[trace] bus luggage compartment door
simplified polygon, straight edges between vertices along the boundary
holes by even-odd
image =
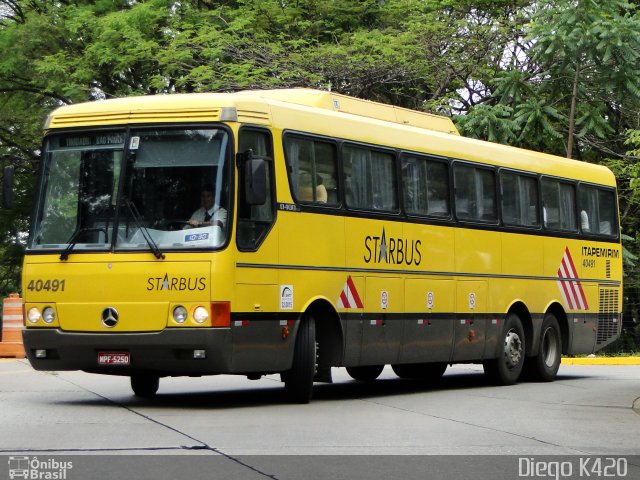
[[[483,359],[486,335],[486,309],[488,304],[487,293],[487,285],[485,281],[461,280],[456,283],[456,314],[454,322],[455,340],[452,361],[467,361]]]
[[[379,277],[367,277],[365,281],[366,285],[365,306],[366,315],[363,324],[362,345],[360,361],[360,365],[378,365],[396,363],[398,359],[402,337],[403,327],[402,316],[404,299],[403,292],[403,279],[399,278]]]

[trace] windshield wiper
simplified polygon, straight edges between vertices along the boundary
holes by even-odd
[[[71,236],[67,242],[68,244],[64,251],[61,254],[59,258],[60,260],[64,261],[68,259],[69,255],[77,243],[78,238],[83,234],[88,232],[97,231],[105,233],[105,243],[108,243],[108,234],[106,228],[102,227],[84,227],[82,228],[78,228]]]
[[[165,259],[165,256],[162,252],[149,233],[146,227],[142,223],[141,216],[134,203],[125,197],[124,200],[132,216],[135,221],[137,226],[142,233],[143,237],[148,244],[152,252],[156,258],[161,259]]]

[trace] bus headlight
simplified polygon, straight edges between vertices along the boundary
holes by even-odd
[[[42,315],[39,309],[35,307],[33,307],[28,311],[27,316],[29,322],[34,323],[34,324],[38,322],[42,316]]]
[[[175,322],[180,324],[184,323],[187,318],[188,314],[187,309],[182,306],[178,306],[174,308],[173,313],[173,318]]]
[[[194,309],[193,317],[196,322],[201,324],[205,322],[209,317],[209,313],[207,309],[201,306],[199,306]]]
[[[45,323],[50,324],[54,321],[56,316],[55,311],[52,307],[45,307],[42,313],[42,318]]]

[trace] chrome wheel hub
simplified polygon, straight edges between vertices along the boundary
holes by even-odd
[[[521,339],[517,332],[512,330],[507,333],[505,340],[504,349],[505,362],[508,368],[513,368],[519,364],[521,360],[523,353],[523,347]]]

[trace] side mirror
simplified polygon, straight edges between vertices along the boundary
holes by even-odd
[[[7,209],[11,208],[13,203],[13,190],[14,166],[5,166],[3,172],[2,202],[2,208]]]
[[[241,162],[243,174],[244,201],[248,205],[263,205],[267,199],[267,169],[266,162],[263,158],[253,157],[252,149],[241,154]]]

